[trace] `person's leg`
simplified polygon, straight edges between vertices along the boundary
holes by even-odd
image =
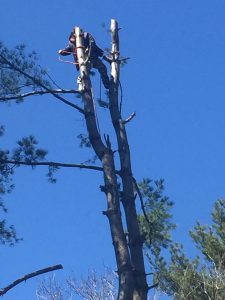
[[[97,58],[93,58],[91,62],[92,62],[92,64],[93,68],[97,69],[101,76],[102,81],[105,88],[108,89],[109,89],[109,82],[110,84],[109,78],[107,73],[107,69],[105,65],[104,64],[101,59]]]

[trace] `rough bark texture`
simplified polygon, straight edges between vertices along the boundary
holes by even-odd
[[[26,282],[29,279],[40,275],[43,274],[53,271],[61,269],[63,269],[63,267],[60,263],[59,265],[56,265],[39,270],[26,275],[16,280],[12,283],[5,287],[1,289],[0,290],[0,296],[2,296],[19,284],[24,281]]]
[[[133,295],[134,283],[129,251],[125,234],[123,228],[120,207],[118,186],[113,154],[111,148],[109,138],[107,141],[105,146],[102,141],[97,126],[94,106],[92,92],[92,88],[87,64],[83,46],[83,42],[82,31],[76,26],[75,31],[77,38],[77,53],[80,70],[80,76],[79,89],[81,93],[84,104],[84,111],[87,129],[90,141],[95,152],[99,159],[101,160],[104,174],[104,187],[102,188],[107,197],[107,210],[103,213],[108,217],[111,233],[119,275],[119,289],[118,300],[126,300],[133,299]]]
[[[119,47],[118,24],[115,20],[111,20],[112,50],[111,77],[110,94],[109,92],[110,104],[110,112],[113,125],[116,133],[121,167],[120,173],[123,185],[122,196],[122,203],[124,208],[127,226],[129,241],[129,248],[131,257],[131,261],[133,269],[134,282],[135,286],[134,288],[133,299],[138,300],[142,300],[147,299],[147,294],[148,288],[146,280],[144,262],[142,247],[143,245],[143,240],[140,233],[136,211],[134,190],[133,185],[133,178],[131,165],[130,152],[126,131],[125,124],[122,118],[119,106],[118,96],[119,78],[120,73],[119,70],[120,66]]]

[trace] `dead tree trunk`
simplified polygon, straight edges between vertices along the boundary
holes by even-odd
[[[102,163],[104,178],[104,186],[102,189],[105,193],[107,197],[107,210],[103,213],[108,217],[111,233],[119,275],[119,289],[118,300],[126,300],[133,299],[134,282],[132,268],[129,251],[123,227],[120,208],[118,186],[113,154],[110,143],[109,137],[107,138],[106,145],[103,142],[99,133],[97,125],[93,100],[91,83],[89,75],[89,67],[85,57],[82,32],[77,26],[75,29],[77,40],[77,53],[80,70],[80,76],[79,89],[81,92],[84,105],[84,111],[87,129],[90,141],[95,152]]]
[[[112,49],[111,52],[112,57],[111,70],[111,82],[109,95],[110,103],[109,105],[110,109],[111,119],[116,133],[121,167],[120,174],[122,181],[123,190],[122,191],[122,203],[124,208],[127,226],[129,242],[129,248],[131,257],[131,261],[133,269],[134,287],[133,299],[138,300],[142,300],[147,299],[147,293],[148,289],[145,272],[143,252],[143,239],[140,233],[135,203],[135,197],[133,185],[133,178],[131,165],[130,152],[127,135],[126,132],[125,123],[121,115],[118,98],[118,94],[120,70],[119,41],[117,20],[111,20]]]

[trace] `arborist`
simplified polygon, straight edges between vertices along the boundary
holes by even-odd
[[[94,68],[97,69],[101,76],[102,81],[105,88],[109,90],[109,78],[107,73],[107,69],[105,65],[101,59],[99,58],[103,56],[104,51],[97,46],[95,40],[90,33],[86,32],[83,32],[83,40],[84,44],[85,52],[87,56],[89,65],[90,65],[90,68]],[[74,58],[74,60],[77,70],[79,70],[79,66],[77,57],[76,48],[76,36],[74,31],[72,31],[69,37],[69,43],[66,47],[65,49],[62,49],[58,51],[59,54],[63,56],[69,55],[73,54]]]

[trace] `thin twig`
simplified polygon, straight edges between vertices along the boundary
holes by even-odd
[[[121,62],[131,59],[130,57],[127,57],[119,59],[120,63]]]
[[[215,274],[216,274],[218,278],[219,275],[218,272],[217,267],[214,260],[213,259],[206,251],[201,252],[209,259],[207,260],[210,260],[213,265]]]
[[[0,97],[0,101],[18,100],[26,97],[38,95],[42,95],[51,93],[58,94],[79,94],[80,92],[76,90],[68,90],[54,89],[56,90],[46,91],[48,90],[42,91],[33,91],[26,93],[18,95],[16,95],[8,97]]]
[[[13,288],[17,285],[24,281],[33,277],[35,277],[42,274],[56,270],[61,269],[63,269],[63,267],[60,263],[59,265],[56,265],[39,270],[26,275],[21,278],[20,278],[16,280],[12,283],[5,287],[1,289],[0,290],[0,296],[2,296],[8,292],[9,290]]]
[[[136,112],[133,112],[127,119],[123,120],[124,125],[125,124],[129,122],[136,116]]]

